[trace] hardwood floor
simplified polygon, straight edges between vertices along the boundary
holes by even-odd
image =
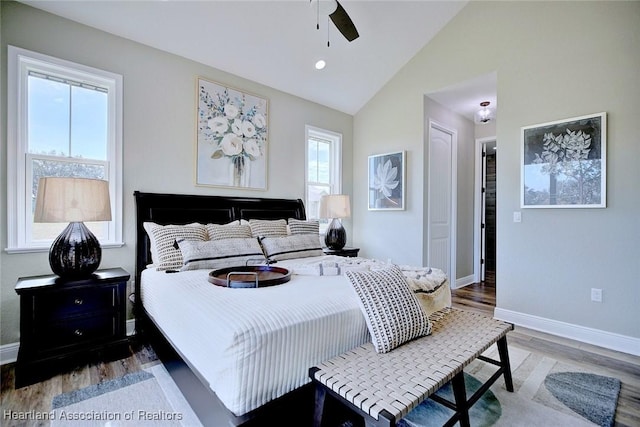
[[[516,326],[514,330],[508,334],[508,342],[515,344],[522,348],[548,356],[557,360],[579,365],[595,373],[620,379],[622,383],[615,419],[615,426],[622,427],[640,427],[640,357],[635,356],[556,336]],[[495,276],[488,273],[486,282],[477,283],[458,289],[452,290],[452,306],[482,312],[492,316],[496,301],[496,291]]]
[[[558,360],[580,365],[594,372],[618,378],[622,381],[615,421],[615,425],[621,427],[640,426],[640,357],[630,355],[522,328],[517,326],[508,336],[509,342],[532,351],[547,355]],[[149,347],[133,344],[132,353],[128,358],[106,363],[89,364],[39,383],[15,390],[13,364],[3,365],[1,371],[1,392],[0,425],[5,426],[48,426],[48,422],[10,420],[6,417],[7,411],[27,413],[28,411],[49,412],[52,398],[56,395],[106,381],[138,370],[143,367],[159,363],[153,350]],[[496,286],[492,276],[488,276],[486,281],[452,291],[452,299],[454,307],[477,311],[492,315],[495,305]]]
[[[152,348],[132,343],[131,348],[131,355],[126,358],[109,362],[101,362],[88,364],[38,383],[15,390],[14,364],[7,364],[1,366],[0,425],[8,427],[13,426],[17,427],[46,426],[50,425],[49,421],[11,419],[11,413],[16,417],[20,414],[41,414],[50,412],[52,399],[57,395],[79,389],[123,376],[129,373],[135,372],[145,367],[160,363]]]

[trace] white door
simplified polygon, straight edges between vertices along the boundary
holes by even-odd
[[[456,150],[457,136],[456,132],[430,121],[429,126],[428,169],[428,246],[427,257],[429,266],[441,269],[447,273],[451,286],[455,287],[456,274],[455,269],[455,247],[456,199]]]

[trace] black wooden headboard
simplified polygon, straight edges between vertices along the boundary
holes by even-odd
[[[161,225],[174,224],[180,225],[194,222],[223,224],[240,219],[286,219],[291,218],[306,219],[304,205],[301,199],[281,199],[195,195],[146,193],[135,191],[134,196],[136,204],[136,262],[135,285],[136,296],[140,296],[140,276],[145,267],[151,263],[149,240],[143,226],[143,222],[154,222]]]

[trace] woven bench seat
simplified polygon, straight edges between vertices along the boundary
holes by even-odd
[[[309,371],[316,388],[316,405],[314,417],[314,426],[321,426],[325,398],[329,395],[363,416],[367,426],[395,426],[396,422],[429,397],[456,412],[446,425],[452,425],[459,421],[462,426],[469,426],[468,410],[500,376],[504,375],[507,390],[513,391],[506,339],[506,335],[514,326],[477,313],[455,309],[446,309],[433,313],[430,317],[433,324],[432,334],[409,342],[387,353],[377,354],[371,343],[364,344],[318,365]],[[467,399],[462,369],[477,358],[498,366],[498,370],[474,395]],[[434,394],[438,389],[451,380],[456,402],[450,402]],[[500,360],[496,361],[480,355],[494,343],[498,346]]]

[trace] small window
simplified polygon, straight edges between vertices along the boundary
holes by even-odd
[[[113,221],[86,224],[96,235],[103,246],[121,245],[122,235],[122,169],[121,165],[122,147],[121,125],[122,121],[122,76],[9,46],[9,121],[7,170],[8,174],[8,221],[9,239],[8,252],[46,249],[67,224],[57,223],[33,223],[33,214],[39,179],[46,176],[96,178],[107,180],[109,184]]]
[[[341,152],[342,135],[337,133],[313,127],[307,125],[306,130],[306,161],[306,214],[308,219],[320,219],[321,231],[324,232],[329,220],[319,218],[319,204],[321,196],[332,194],[340,194],[342,190],[341,185]]]

